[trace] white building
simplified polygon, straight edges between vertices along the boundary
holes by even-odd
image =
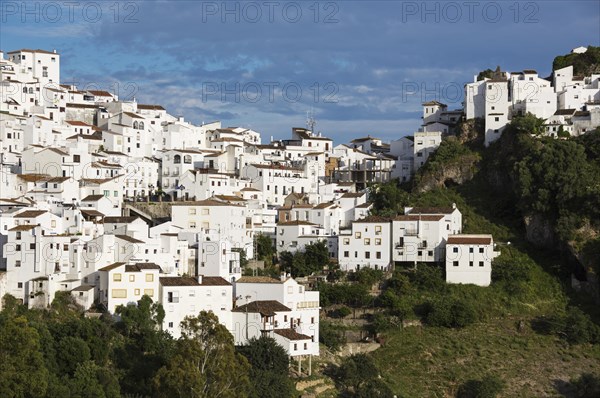
[[[117,306],[122,305],[136,304],[141,299],[143,295],[147,295],[154,301],[158,301],[159,297],[159,275],[161,270],[158,265],[151,263],[144,263],[130,264],[119,262],[107,266],[100,269],[99,298],[99,302],[103,304],[111,314],[114,314]]]
[[[494,245],[492,235],[451,235],[448,239],[446,247],[446,283],[472,284],[483,286],[489,286],[491,282],[492,264],[492,260],[501,253],[494,251]]]
[[[162,329],[167,331],[175,338],[179,338],[181,334],[180,323],[188,316],[195,317],[202,311],[213,312],[218,318],[220,323],[224,325],[228,330],[232,330],[231,313],[233,302],[233,286],[221,277],[210,277],[201,275],[195,278],[189,277],[159,277],[159,300],[165,311],[165,316]]]
[[[248,307],[239,306],[233,310],[233,333],[236,344],[243,344],[250,338],[265,335],[275,338],[288,352],[289,356],[319,355],[319,312],[320,308],[318,291],[307,291],[304,286],[300,285],[292,278],[283,276],[279,279],[264,277],[243,277],[235,283],[235,299]],[[248,311],[248,321],[246,321],[246,307]]]
[[[342,230],[339,236],[338,253],[338,260],[341,269],[345,271],[356,271],[362,268],[369,268],[387,270],[392,266],[391,247],[392,237],[390,219],[372,216],[364,219],[352,222],[350,230]]]

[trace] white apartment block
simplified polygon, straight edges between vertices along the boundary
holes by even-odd
[[[283,275],[279,279],[264,277],[243,277],[236,282],[234,294],[237,302],[248,306],[248,322],[246,322],[246,309],[238,307],[233,310],[233,333],[236,343],[244,343],[249,338],[258,337],[257,333],[263,333],[273,337],[288,350],[289,356],[308,355],[319,355],[319,312],[320,308],[318,291],[308,291],[293,279]],[[252,309],[253,303],[268,302],[269,310],[261,312],[261,308]],[[254,329],[254,333],[246,333],[247,324],[249,331]],[[255,318],[250,318],[250,313],[256,314]]]
[[[501,253],[494,251],[494,245],[492,235],[450,235],[448,239],[446,247],[446,257],[445,266],[447,283],[464,284],[474,284],[480,286],[489,286],[491,282],[492,264],[492,260]]]
[[[218,317],[220,323],[224,325],[229,331],[232,327],[233,285],[220,277],[212,277],[199,275],[198,277],[159,277],[159,294],[158,299],[162,304],[165,311],[165,317],[163,323],[163,330],[167,331],[175,338],[179,338],[181,334],[180,324],[187,317],[196,317],[201,311],[212,312]]]
[[[392,241],[391,226],[389,219],[377,217],[370,217],[352,222],[351,229],[341,231],[339,236],[338,253],[338,259],[341,270],[348,271],[356,271],[362,268],[371,268],[385,270],[389,270],[393,264],[390,250]]]
[[[147,295],[154,301],[159,300],[159,275],[161,271],[160,267],[153,263],[144,263],[130,264],[122,262],[118,262],[99,269],[100,280],[99,287],[99,302],[106,306],[107,310],[114,315],[116,307],[120,305],[126,306],[130,304],[134,304],[141,299],[143,295]]]

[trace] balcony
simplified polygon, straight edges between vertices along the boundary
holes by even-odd
[[[273,331],[275,327],[274,328],[274,323],[270,322],[264,322],[262,327],[261,331]]]

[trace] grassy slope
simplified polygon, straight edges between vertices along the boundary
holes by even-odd
[[[512,261],[527,264],[530,270],[530,280],[521,284],[517,295],[508,294],[502,284],[493,284],[488,289],[469,286],[451,286],[450,294],[466,296],[477,302],[478,309],[486,314],[483,321],[461,330],[425,327],[421,328],[410,328],[388,332],[386,345],[373,354],[386,380],[400,396],[417,397],[436,397],[453,396],[458,385],[467,380],[481,377],[489,373],[499,375],[508,385],[501,396],[512,397],[518,396],[529,397],[559,396],[560,384],[584,372],[600,373],[600,348],[587,345],[570,346],[554,337],[537,334],[530,329],[530,320],[537,316],[563,312],[568,302],[572,301],[568,295],[569,289],[559,276],[560,262],[556,254],[535,250],[523,240],[519,220],[513,217],[511,209],[505,209],[499,199],[477,190],[477,180],[460,187],[429,193],[416,200],[422,204],[434,205],[455,202],[463,212],[464,233],[493,233],[496,242],[512,241],[511,247],[501,246],[502,256],[497,260]],[[519,332],[517,326],[518,321],[524,321],[525,327]],[[419,299],[426,298],[427,294],[421,293]]]

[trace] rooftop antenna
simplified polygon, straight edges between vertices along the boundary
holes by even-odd
[[[312,108],[311,109],[311,110],[307,112],[307,118],[306,122],[307,128],[312,132],[310,133],[314,133],[314,128],[316,125],[316,121],[314,117],[314,112]]]

